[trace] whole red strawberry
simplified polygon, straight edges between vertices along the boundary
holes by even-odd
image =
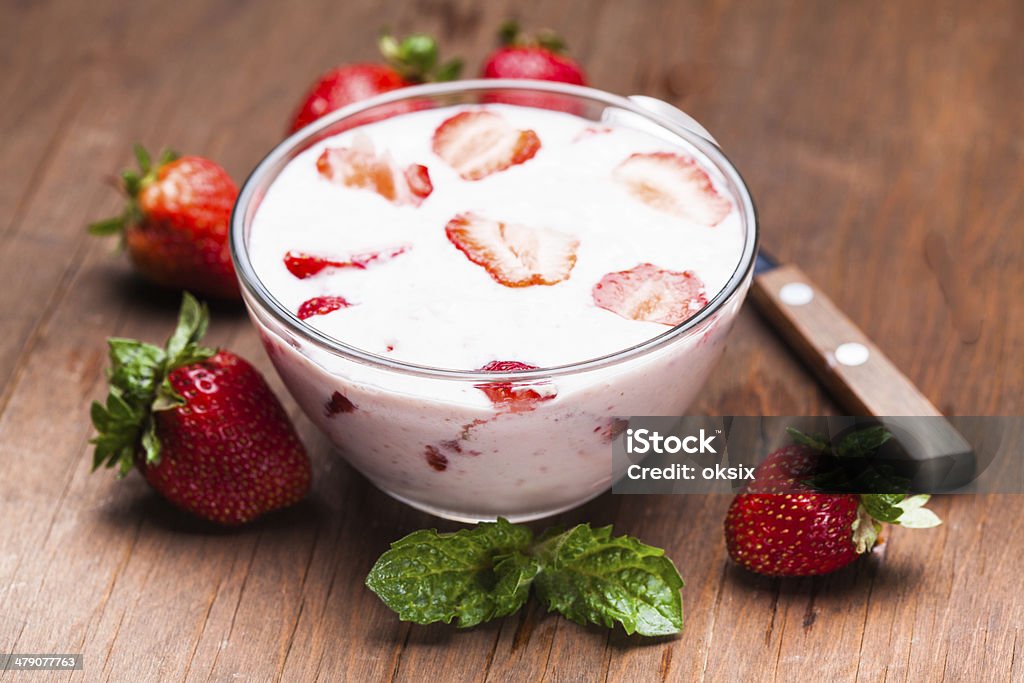
[[[914,528],[932,527],[941,523],[936,515],[923,507],[929,495],[908,496],[901,493],[823,493],[811,483],[823,475],[823,464],[833,449],[823,440],[792,432],[799,443],[772,452],[756,470],[754,480],[733,500],[724,523],[727,548],[732,559],[750,571],[771,576],[808,576],[828,573],[846,566],[874,547],[884,521]],[[859,450],[875,450],[890,437],[882,428],[870,428],[855,433],[834,449],[839,457],[857,457],[853,445]]]
[[[239,297],[238,283],[233,269],[228,242],[230,216],[238,193],[237,187],[225,170],[212,161],[196,156],[177,157],[174,153],[165,151],[154,165],[145,149],[138,145],[135,150],[140,171],[127,170],[122,174],[123,188],[128,200],[126,208],[119,216],[89,225],[89,232],[96,235],[121,234],[131,260],[140,273],[157,284],[178,289],[187,289],[213,298],[234,299]]]
[[[259,372],[243,359],[227,351],[218,351],[198,346],[208,324],[207,308],[185,293],[177,328],[163,348],[129,339],[110,338],[110,392],[105,405],[94,401],[90,414],[98,434],[92,441],[95,447],[93,468],[118,466],[122,477],[135,465],[155,491],[176,506],[205,519],[226,525],[240,525],[273,510],[286,507],[302,499],[310,488],[311,468],[308,457],[285,411]]]
[[[417,34],[399,41],[387,34],[380,39],[379,47],[387,63],[359,63],[335,67],[324,74],[313,84],[294,116],[288,132],[295,132],[328,113],[350,104],[393,90],[429,80],[444,81],[456,78],[462,66],[461,60],[455,59],[442,65],[438,63],[439,51],[435,40],[429,36]],[[416,109],[414,103],[396,103],[379,114],[360,121],[366,123]]]
[[[578,63],[564,54],[566,47],[563,41],[556,35],[549,31],[540,33],[535,40],[523,35],[516,21],[508,21],[500,28],[499,35],[501,46],[490,54],[486,60],[481,72],[482,77],[489,78],[528,79],[554,81],[578,85],[586,85],[586,79],[583,69]]]

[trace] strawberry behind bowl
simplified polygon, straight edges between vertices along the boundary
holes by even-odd
[[[499,46],[487,56],[480,73],[482,78],[493,79],[519,79],[549,81],[577,85],[587,85],[587,80],[582,66],[566,54],[566,43],[553,31],[541,31],[535,38],[522,33],[517,22],[511,20],[504,23],[499,31]],[[493,93],[485,98],[486,102],[543,108],[578,114],[578,104],[571,99],[557,94],[516,92]]]
[[[348,105],[404,87],[425,82],[455,80],[461,71],[462,61],[457,58],[440,64],[438,45],[434,39],[424,34],[414,34],[400,41],[386,34],[379,41],[378,45],[385,63],[357,63],[341,65],[327,71],[311,86],[292,118],[287,132],[293,133],[329,113]],[[346,124],[345,128],[335,129],[332,133],[416,110],[418,106],[415,101],[402,101],[364,114]]]

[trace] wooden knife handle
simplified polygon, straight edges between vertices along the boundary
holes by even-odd
[[[798,267],[783,265],[757,276],[754,281],[751,296],[763,314],[815,372],[844,409],[855,415],[896,416],[940,416],[940,412],[914,385],[810,280]]]

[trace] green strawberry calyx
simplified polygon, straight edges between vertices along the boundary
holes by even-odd
[[[208,327],[209,316],[207,307],[186,291],[183,297],[177,326],[163,348],[136,340],[120,338],[108,338],[110,365],[108,372],[109,393],[104,404],[94,400],[91,407],[91,420],[98,433],[90,442],[94,445],[93,472],[101,466],[118,468],[118,477],[123,477],[130,471],[137,455],[145,458],[147,464],[155,465],[160,462],[161,445],[156,433],[154,413],[184,405],[186,400],[174,390],[168,377],[172,370],[208,359],[216,353],[215,349],[201,346],[200,342]]]
[[[114,217],[92,223],[87,228],[89,233],[96,236],[104,236],[118,234],[122,235],[128,227],[142,221],[143,213],[138,201],[138,197],[142,190],[156,180],[158,172],[162,167],[178,158],[178,153],[168,149],[162,150],[155,165],[147,150],[142,145],[136,144],[133,149],[139,170],[129,169],[123,171],[120,178],[122,188],[128,199],[122,213]]]
[[[857,517],[853,524],[853,541],[858,553],[864,553],[873,548],[876,544],[884,522],[898,525],[908,528],[931,528],[942,524],[941,519],[931,510],[924,507],[930,498],[928,494],[909,495],[905,494],[861,494]]]
[[[565,42],[555,31],[548,29],[544,29],[538,32],[536,36],[530,36],[522,32],[519,23],[512,18],[502,23],[498,32],[499,44],[504,47],[539,47],[549,52],[557,54],[565,53],[568,48]]]
[[[436,40],[427,34],[413,34],[401,40],[384,31],[378,40],[378,48],[388,63],[404,80],[413,83],[453,81],[459,77],[463,64],[463,59],[455,58],[441,64],[439,57],[439,48]]]
[[[870,457],[894,436],[884,426],[874,425],[850,432],[834,444],[822,435],[809,435],[792,428],[787,430],[796,443],[812,449],[837,465],[834,469],[826,471],[806,482],[817,488],[832,492],[840,491],[857,493],[860,501],[852,529],[852,539],[858,553],[864,553],[875,547],[884,522],[910,528],[930,528],[942,524],[941,519],[931,510],[924,507],[930,498],[928,494],[909,495],[909,482],[899,477],[884,466],[870,466]],[[851,462],[858,464],[852,470],[842,466]],[[869,463],[867,468],[860,464]]]

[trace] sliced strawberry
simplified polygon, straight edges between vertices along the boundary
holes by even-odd
[[[613,173],[615,179],[624,184],[634,196],[656,209],[681,216],[708,226],[715,226],[727,216],[731,209],[731,202],[716,191],[708,175],[691,156],[676,153],[659,152],[634,154],[618,165]]]
[[[466,255],[469,260],[485,268],[494,280],[508,287],[521,287],[535,285],[552,285],[567,279],[576,262],[576,252],[579,242],[576,238],[552,229],[500,222],[470,212],[456,215],[447,225],[446,231],[449,241]]]
[[[287,269],[296,277],[300,279],[305,279],[313,276],[328,268],[337,269],[349,268],[364,269],[373,263],[387,261],[409,250],[411,246],[406,245],[352,255],[347,260],[334,260],[301,252],[289,251],[285,254],[284,263]]]
[[[517,413],[530,411],[535,409],[538,403],[555,398],[556,392],[551,385],[526,385],[510,382],[491,382],[474,385],[479,389],[483,391],[497,408],[504,409]],[[537,369],[539,367],[515,361],[491,361],[479,370],[486,372],[511,372]]]
[[[658,268],[647,262],[626,271],[608,273],[591,289],[595,305],[629,319],[660,323],[668,325],[678,325],[694,315],[707,304],[704,283],[691,271],[676,272]]]
[[[428,170],[426,166],[418,164],[411,164],[406,168],[404,173],[406,182],[413,195],[422,199],[430,195],[433,189]]]
[[[468,456],[475,457],[481,455],[481,451],[464,448],[462,442],[458,439],[447,440],[442,441],[436,445],[427,445],[425,448],[425,456],[428,465],[438,471],[445,471],[450,463],[450,458],[456,458],[460,456]]]
[[[541,147],[540,139],[533,130],[517,130],[500,115],[486,110],[474,110],[459,113],[443,122],[435,131],[432,142],[434,152],[456,170],[464,180],[478,180],[531,159]]]
[[[299,319],[304,320],[317,315],[324,315],[339,309],[352,306],[347,300],[340,296],[321,296],[309,299],[301,304],[296,314]]]
[[[317,166],[320,175],[333,182],[349,187],[364,189],[375,192],[392,203],[418,206],[433,190],[428,170],[425,166],[414,164],[402,169],[385,153],[377,154],[370,143],[360,139],[353,147],[326,148],[318,159]]]
[[[352,412],[357,409],[354,403],[338,391],[334,391],[330,398],[325,404],[325,415],[328,417],[333,417],[339,414]]]
[[[435,446],[428,445],[425,449],[425,457],[428,465],[437,471],[441,472],[446,470],[448,466],[448,458]]]

